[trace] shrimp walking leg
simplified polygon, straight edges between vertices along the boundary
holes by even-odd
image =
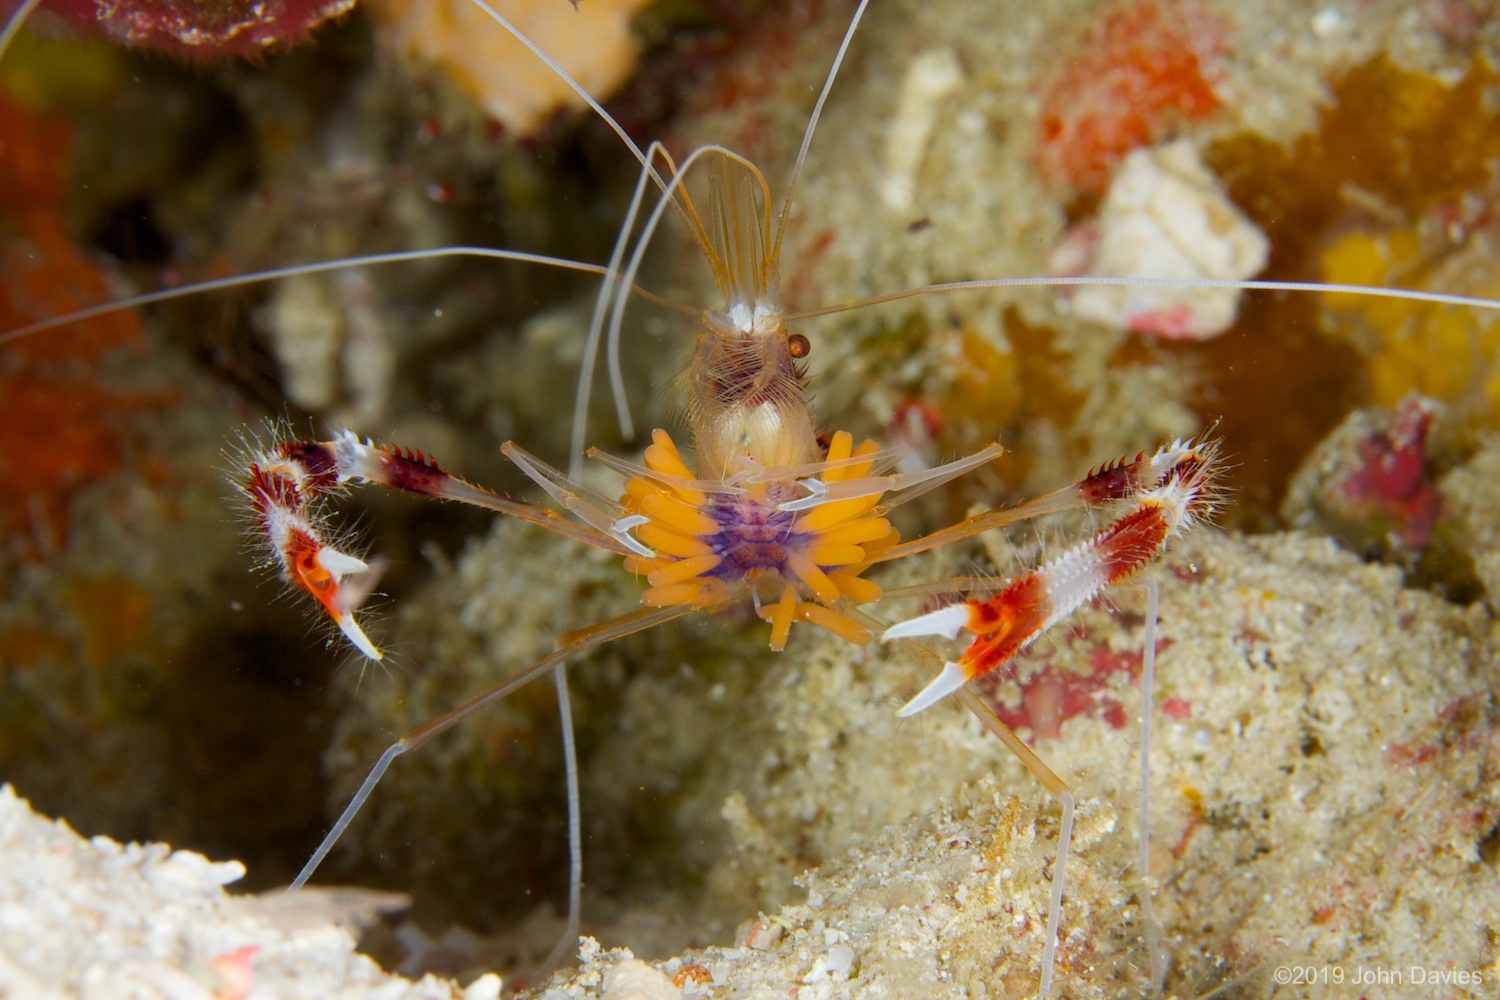
[[[451,711],[416,728],[388,747],[381,755],[351,800],[289,888],[297,889],[306,883],[348,827],[397,757],[421,747],[466,719],[577,656],[617,638],[647,629],[700,609],[691,605],[669,608],[642,608],[600,623],[582,632],[570,634],[569,639],[553,653],[501,683],[475,696]]]

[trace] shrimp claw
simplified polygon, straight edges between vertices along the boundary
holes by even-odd
[[[947,662],[939,676],[897,713],[910,717],[1004,664],[1052,626],[1114,584],[1150,563],[1164,548],[1168,540],[1213,512],[1216,493],[1213,482],[1219,470],[1216,442],[1194,445],[1176,442],[1147,459],[1104,468],[1079,485],[1105,486],[1110,494],[1135,498],[1132,509],[1088,540],[1006,586],[999,594],[985,601],[970,599],[898,623],[884,632],[882,639],[937,635],[953,638],[963,629],[975,634],[975,639],[957,662]]]

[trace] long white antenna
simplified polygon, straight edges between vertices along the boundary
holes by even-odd
[[[128,309],[202,293],[243,287],[284,278],[337,271],[357,267],[419,261],[445,257],[466,256],[532,263],[602,275],[612,281],[616,276],[612,270],[603,266],[526,252],[467,246],[455,246],[420,250],[373,254],[284,267],[243,275],[194,283],[124,298],[38,321],[0,334],[0,346],[46,330]],[[671,306],[655,296],[647,294],[648,298]]]
[[[564,754],[568,819],[569,875],[568,912],[564,931],[540,966],[538,978],[555,968],[577,947],[580,918],[582,873],[581,812],[576,744],[565,663],[559,663],[552,669],[557,694]]]
[[[1500,311],[1500,300],[1419,290],[1348,284],[1329,284],[1293,281],[1081,276],[1050,276],[982,279],[934,284],[860,299],[836,305],[800,310],[783,317],[789,322],[848,311],[928,294],[942,294],[985,289],[1037,287],[1158,287],[1196,289],[1222,289],[1248,291],[1281,291],[1348,294]]]
[[[557,77],[572,90],[614,131],[642,165],[652,176],[656,177],[647,156],[629,136],[622,127],[568,72],[485,0],[471,0],[474,4],[486,13],[549,68]],[[657,183],[662,183],[658,176]]]
[[[1161,929],[1152,912],[1150,880],[1150,825],[1149,821],[1150,767],[1149,763],[1152,722],[1154,711],[1154,673],[1156,654],[1156,635],[1159,613],[1159,586],[1154,578],[1147,581],[1147,604],[1143,646],[1141,692],[1141,796],[1138,871],[1141,882],[1140,892],[1145,936],[1151,968],[1152,995],[1161,992],[1167,972],[1166,957],[1161,948]]]
[[[569,475],[576,478],[580,475],[585,446],[588,410],[604,321],[614,299],[614,285],[610,280],[601,283],[591,315],[576,387],[569,451]],[[611,272],[617,273],[642,203],[648,177],[660,179],[650,164],[655,157],[666,152],[659,142],[652,141],[647,151],[647,160],[638,177],[627,212],[615,241],[608,266]],[[633,437],[634,430],[622,379],[615,367],[611,367],[610,375],[621,433],[627,441]]]
[[[848,26],[810,117],[790,176],[771,252],[771,259],[777,261],[798,180],[823,109],[869,1],[861,0]]]
[[[40,0],[25,0],[13,13],[0,31],[0,58],[7,51],[8,47],[22,25],[29,16],[40,5]]]
[[[714,145],[707,145],[694,150],[681,164],[645,224],[635,250],[623,273],[622,281],[625,286],[632,284],[643,260],[645,250],[667,207],[672,201],[678,188],[683,184],[689,170],[699,159],[711,153],[717,153],[753,169],[753,164],[739,154],[725,147]],[[607,350],[612,376],[619,372],[619,351],[624,309],[624,296],[619,296],[611,313],[607,337]],[[619,392],[623,393],[623,386],[619,386]]]
[[[668,186],[656,169],[653,161],[662,145],[654,142],[643,152],[619,124],[566,70],[485,0],[471,1],[532,53],[572,90],[611,128],[640,163],[642,170],[628,214],[616,238],[609,264],[611,275],[616,271],[629,243],[629,238],[639,207],[645,181],[649,177],[660,189],[667,190]],[[575,476],[580,472],[586,434],[587,414],[598,347],[599,333],[611,291],[611,279],[607,278],[597,296],[576,388],[569,451],[569,472]],[[611,368],[611,383],[622,434],[627,440],[633,436],[633,425],[621,382],[616,369]]]

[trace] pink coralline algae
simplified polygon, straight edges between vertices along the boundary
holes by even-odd
[[[1033,738],[1051,739],[1060,736],[1062,723],[1080,715],[1095,714],[1113,729],[1123,729],[1130,720],[1125,707],[1109,690],[1112,676],[1122,674],[1133,684],[1139,684],[1143,658],[1141,649],[1118,651],[1098,647],[1085,654],[1086,669],[1081,672],[1062,668],[1052,661],[1022,668],[1022,678],[1018,680],[1020,698],[1017,704],[1009,705],[995,684],[990,684],[991,691],[985,696],[1000,719],[1013,729],[1028,731]],[[1078,633],[1065,643],[1070,646],[1088,642],[1086,633]],[[1171,645],[1171,640],[1163,638],[1156,645],[1158,655]]]
[[[98,33],[123,46],[159,51],[192,62],[205,62],[229,56],[253,57],[271,49],[289,47],[309,40],[312,29],[327,20],[354,9],[355,0],[111,0],[46,0],[32,20],[44,20],[47,14],[60,18],[76,31]],[[16,1],[0,5],[8,11],[19,5]]]
[[[1422,559],[1441,554],[1442,546],[1430,547],[1441,533],[1445,502],[1435,478],[1430,433],[1442,404],[1413,392],[1392,409],[1376,408],[1355,412],[1308,457],[1290,485],[1281,513],[1292,527],[1333,536],[1353,552],[1412,568]]]
[[[1343,498],[1357,508],[1367,508],[1392,523],[1393,531],[1408,551],[1419,551],[1427,545],[1440,511],[1440,495],[1427,470],[1427,439],[1436,410],[1435,403],[1420,396],[1410,395],[1397,406],[1388,431],[1377,431],[1360,440],[1356,445],[1361,462],[1339,486]]]

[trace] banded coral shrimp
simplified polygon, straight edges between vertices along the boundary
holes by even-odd
[[[847,831],[862,817],[867,823],[872,815],[883,818],[890,816],[889,812],[872,812],[873,808],[867,800],[855,800],[854,795],[861,785],[871,781],[868,773],[861,774],[856,770],[864,761],[854,755],[850,743],[855,741],[853,730],[861,724],[854,721],[853,707],[848,705],[849,684],[836,684],[834,679],[827,678],[849,677],[851,671],[864,670],[864,665],[861,660],[851,665],[846,658],[840,658],[841,665],[828,663],[829,670],[819,671],[826,653],[818,653],[805,660],[812,665],[805,671],[809,676],[818,671],[825,677],[815,684],[838,687],[838,694],[832,698],[825,697],[819,702],[807,697],[801,706],[793,709],[788,707],[783,701],[780,706],[780,714],[769,712],[762,717],[767,719],[808,721],[809,725],[803,730],[815,735],[808,737],[815,742],[804,750],[790,751],[785,749],[790,745],[784,742],[779,744],[780,749],[769,750],[767,755],[781,758],[805,756],[807,765],[806,769],[789,767],[783,763],[758,758],[754,763],[754,768],[762,773],[768,772],[778,776],[783,770],[801,770],[810,775],[826,774],[826,764],[821,761],[834,743],[841,743],[840,754],[848,754],[844,759],[861,763],[846,763],[838,766],[847,768],[837,786],[845,793],[841,797],[853,800],[847,803],[831,803],[826,800],[830,797],[826,787],[821,791],[825,801],[812,810],[808,809],[805,801],[795,801],[791,795],[785,794],[789,787],[785,781],[781,781],[781,800],[780,805],[770,799],[749,803],[748,821],[743,813],[735,831],[745,837],[752,845],[747,854],[775,855],[766,845],[787,837],[787,831],[793,831],[792,836],[808,838],[822,836],[821,832],[806,832],[811,828],[820,826],[835,832]],[[879,790],[888,793],[903,782],[915,783],[929,779],[938,780],[933,775],[936,770],[943,770],[930,761],[926,763],[929,769],[922,771],[921,766],[907,759],[902,762],[907,778],[898,777],[903,771],[893,767],[887,772],[876,772],[890,775],[890,784]],[[987,820],[981,819],[975,824],[981,828],[987,823],[992,827],[990,834],[997,828],[1013,828],[1024,837],[1028,824],[1026,817],[1012,819],[1008,826],[1002,821],[1005,814],[994,806],[987,812],[982,797],[968,800],[974,808],[975,813],[988,816]],[[933,905],[931,901],[923,901],[921,894],[931,890],[930,885],[925,889],[918,889],[915,883],[907,883],[907,891],[914,893],[909,899],[895,894],[885,900],[885,909],[894,912],[901,912],[904,906],[906,910],[919,909],[924,906],[930,909]],[[1225,828],[1233,829],[1235,821],[1253,826],[1253,819],[1229,817],[1225,819],[1223,805],[1212,802],[1204,809],[1204,822],[1208,828],[1216,831]],[[1094,960],[1078,957],[1083,954],[1098,955],[1101,949],[1100,940],[1107,942],[1108,934],[1099,936],[1074,937],[1073,963],[1072,967],[1076,972],[1082,963]],[[950,962],[950,968],[962,966],[966,963],[981,962],[985,947],[998,948],[991,935],[991,945],[982,944],[986,936],[970,929],[973,935],[963,939],[972,942],[974,947],[964,949],[964,958],[943,960]],[[637,724],[643,724],[642,716],[651,714],[666,715],[661,706],[667,703],[664,696],[649,698],[644,695],[636,696],[647,703],[634,708],[632,717],[637,720]],[[725,696],[730,702],[743,706],[746,701],[739,696],[748,693],[734,685],[744,683],[731,676],[721,676],[716,680],[725,686]],[[941,357],[942,351],[929,349],[932,341],[941,339],[945,326],[939,324],[934,332],[932,328],[924,329],[919,339],[926,345],[918,353],[926,356]],[[812,360],[816,361],[837,350],[838,338],[823,333],[814,337],[817,348]],[[752,732],[742,728],[736,731],[744,737],[741,742],[758,748],[778,745],[771,742],[774,737],[764,732]],[[826,725],[829,716],[849,709],[845,716],[850,722],[843,724],[846,728],[829,733],[825,728],[820,735],[815,721],[806,717],[813,716]],[[875,948],[861,950],[860,959],[864,974],[871,977],[877,974],[877,970],[881,957]],[[1113,396],[1114,408],[1107,410],[1111,415],[1130,414],[1136,419],[1147,419],[1135,412],[1134,404],[1128,405],[1122,400],[1130,394],[1117,390],[1117,394]],[[810,914],[803,924],[792,928],[794,940],[805,940],[815,922],[823,918],[815,914]],[[1290,589],[1289,579],[1292,571],[1289,565],[1277,564],[1281,572],[1268,574],[1272,580],[1278,581],[1275,586],[1285,589]],[[1104,837],[1109,818],[1104,811],[1094,815],[1093,837]],[[870,362],[860,365],[854,360],[846,359],[843,365],[858,383],[860,373],[868,369]],[[935,228],[942,229],[944,225],[942,219],[934,219],[926,226],[914,225],[911,236],[921,239],[921,234]],[[1049,433],[1045,430],[1038,430],[1034,422],[1027,433],[1022,435],[1022,440],[1032,439],[1033,444],[1038,440],[1045,440]],[[1034,955],[1039,929],[1034,926],[1025,927],[1024,933]],[[843,808],[843,817],[837,815],[826,821],[821,818],[810,821],[809,817],[815,815],[816,808],[826,809],[830,813],[837,814]],[[1127,422],[1123,418],[1114,425],[1097,430],[1094,436],[1102,436],[1106,433],[1124,433],[1119,426]],[[794,678],[798,691],[804,693],[810,692],[815,682],[799,678]],[[768,827],[772,834],[756,848],[753,835],[758,826],[764,833]],[[820,844],[802,849],[803,856],[822,857],[824,850]],[[473,825],[470,816],[453,813],[453,821],[468,826]],[[899,696],[895,687],[888,692],[895,697],[907,697],[915,687],[906,682],[905,691]],[[631,768],[623,763],[614,774],[629,779],[631,774]],[[925,749],[925,755],[934,757],[938,756],[932,744],[937,742],[937,737],[932,737]],[[692,654],[693,660],[702,668],[703,646],[697,646],[697,652]],[[845,156],[850,156],[851,142],[841,141],[838,148],[843,150]],[[830,378],[824,378],[820,384],[827,386],[836,392],[837,383]],[[1099,901],[1095,908],[1109,904],[1110,898],[1106,895],[1093,897]],[[908,808],[907,803],[890,802],[883,809]],[[886,729],[878,733],[887,742],[893,742],[891,729]],[[984,344],[982,336],[978,343],[970,345],[966,342],[964,346],[977,352]],[[852,156],[857,162],[866,163],[875,162],[877,158]],[[876,707],[888,717],[892,706],[882,703]],[[1025,923],[1027,918],[1024,906],[1021,912],[1016,913],[1018,923]],[[1079,463],[1085,467],[1088,461],[1101,457],[1095,452]],[[699,707],[698,714],[703,715],[715,711],[710,707]],[[977,893],[983,879],[973,884],[967,891]],[[633,736],[631,743],[643,743],[638,730]],[[835,241],[834,246],[839,247],[848,242],[848,236]],[[878,400],[869,408],[875,413],[879,413],[880,405]],[[1229,558],[1215,556],[1215,562],[1219,564],[1227,563]],[[360,761],[349,761],[350,767],[358,767],[366,755],[362,755]],[[448,806],[437,806],[434,811],[452,810],[451,802]],[[810,175],[814,176],[818,165],[816,161],[809,169]],[[740,657],[747,655],[742,649],[737,649],[733,655]],[[662,882],[670,882],[670,872],[664,872]],[[1171,420],[1180,417],[1184,411],[1180,410],[1170,416]],[[896,355],[899,360],[910,362],[910,356]],[[1017,477],[1027,479],[1031,475],[1046,475],[1034,472]],[[830,926],[824,929],[845,933],[838,927]],[[914,383],[924,381],[924,376],[913,376]],[[1184,564],[1178,563],[1179,569],[1191,575]],[[1054,386],[1052,391],[1056,395],[1062,395],[1062,390]],[[1222,797],[1237,802],[1231,792]],[[956,773],[964,766],[960,764],[958,769],[948,770],[949,775]],[[964,830],[964,823],[956,823],[955,829]],[[1097,777],[1097,771],[1092,769],[1088,772],[1091,777]],[[1053,382],[1059,381],[1060,377],[1052,371]],[[886,794],[885,798],[895,800],[898,795]],[[1069,476],[1058,477],[1054,482],[1065,481]],[[556,550],[552,548],[550,558],[556,559]],[[1018,340],[1026,335],[1019,331],[1016,335]],[[1337,561],[1329,557],[1328,563],[1333,566]],[[775,176],[773,168],[767,168],[774,180]],[[894,283],[899,287],[908,282],[899,281]],[[413,827],[406,825],[407,837]],[[808,970],[804,967],[797,975],[805,974]],[[663,685],[659,683],[655,686],[658,693]],[[797,852],[793,852],[793,861],[798,860]],[[1059,435],[1054,429],[1053,438],[1067,435]],[[599,801],[598,796],[591,796],[591,801]],[[945,899],[941,904],[948,907],[950,903]],[[814,199],[815,203],[822,204],[823,199]],[[1087,423],[1092,427],[1095,423],[1091,418]],[[988,838],[976,838],[990,844]],[[1232,575],[1228,570],[1222,570],[1226,576]],[[824,740],[823,745],[817,745],[816,740]],[[786,267],[788,273],[794,272],[792,267]],[[677,727],[668,723],[669,731]],[[969,883],[965,883],[957,888],[964,889]],[[837,701],[836,705],[829,705],[828,701]],[[1070,988],[1081,990],[1083,986],[1075,986]],[[810,966],[812,962],[810,957],[805,964]],[[909,758],[911,754],[909,748],[905,756]],[[1086,759],[1088,755],[1080,755],[1079,759]],[[992,849],[981,845],[977,849]],[[1218,952],[1222,954],[1226,949],[1221,947]],[[1076,475],[1078,470],[1074,469],[1070,475]],[[898,734],[893,741],[902,739]],[[896,78],[900,74],[887,74]],[[950,777],[944,780],[951,782],[954,778]],[[1116,746],[1115,757],[1120,752]],[[930,827],[925,834],[930,837]],[[775,728],[769,721],[768,728]],[[974,836],[970,831],[965,837]],[[869,681],[864,676],[860,681]],[[775,786],[775,781],[766,783]],[[1256,953],[1265,953],[1263,948]],[[921,223],[920,218],[912,221]],[[403,766],[410,761],[403,760]],[[1044,460],[1037,459],[1038,465]],[[922,774],[921,778],[911,777]],[[808,237],[816,242],[816,237]],[[978,310],[976,314],[982,314],[982,310]],[[897,407],[887,407],[893,411]],[[1099,890],[1079,890],[1085,892]],[[795,960],[797,956],[791,956],[791,960]],[[944,830],[951,829],[943,825]],[[1206,954],[1215,954],[1212,950]],[[1203,561],[1208,565],[1208,558]],[[1171,595],[1168,599],[1170,608]],[[1065,948],[1065,965],[1067,960]],[[976,766],[971,762],[968,766]],[[643,752],[637,749],[635,753]],[[1118,904],[1119,899],[1113,901]],[[975,967],[971,964],[967,968]]]

